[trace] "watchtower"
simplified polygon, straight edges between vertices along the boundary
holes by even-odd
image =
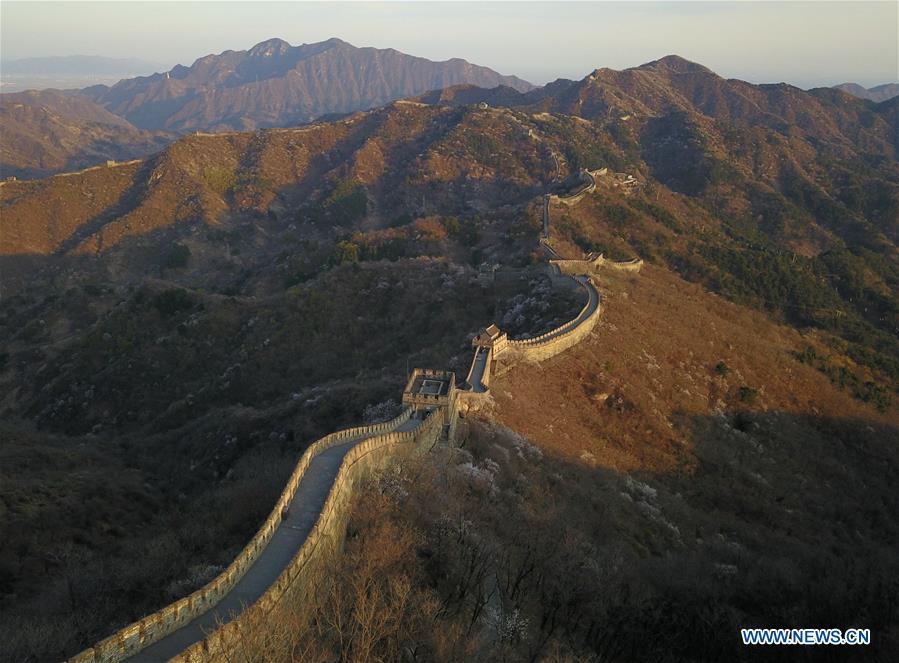
[[[421,419],[431,416],[438,416],[442,418],[445,438],[450,438],[454,430],[457,416],[456,401],[456,385],[455,374],[449,371],[415,368],[410,376],[402,396],[402,403],[414,409],[413,417]]]
[[[496,324],[491,324],[472,339],[472,346],[479,347],[491,348],[493,358],[495,358],[508,346],[508,335],[500,330]]]

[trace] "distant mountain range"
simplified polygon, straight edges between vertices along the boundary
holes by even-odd
[[[163,73],[126,79],[111,86],[95,85],[80,91],[32,91],[1,95],[0,122],[5,137],[0,148],[0,169],[4,176],[36,177],[118,159],[142,156],[160,148],[168,136],[195,130],[210,131],[240,130],[303,124],[319,117],[363,110],[434,89],[463,84],[485,87],[505,86],[517,94],[534,88],[529,82],[457,59],[435,62],[389,49],[357,48],[338,39],[294,47],[281,39],[270,39],[246,51],[230,51],[198,59],[191,67],[179,66]],[[74,56],[66,58],[32,58],[13,62],[3,73],[21,72],[36,76],[58,72],[62,76],[142,68],[142,72],[153,65],[134,60]]]
[[[345,113],[377,107],[393,100],[459,84],[471,84],[483,87],[508,86],[523,93],[533,88],[530,83],[459,59],[437,62],[408,55],[392,49],[359,48],[335,38],[322,42],[294,47],[279,38],[265,41],[246,51],[229,51],[200,58],[191,67],[177,66],[168,72],[122,81],[112,87],[98,86],[84,90],[85,94],[104,107],[142,129],[179,131],[202,130],[240,130],[300,124],[328,114]]]
[[[893,83],[885,84],[866,89],[862,86],[854,83],[845,83],[833,87],[850,94],[856,97],[876,102],[886,101],[895,97],[899,96],[899,83]]]
[[[113,58],[100,56],[73,55],[65,56],[32,57],[2,61],[2,75],[55,75],[76,76],[145,75],[163,68],[158,64],[132,58]]]
[[[228,51],[198,59],[189,67],[179,65],[166,72],[122,80],[112,86],[98,85],[71,92],[48,91],[1,95],[0,122],[5,137],[0,149],[0,166],[5,176],[35,177],[117,159],[147,155],[179,134],[195,131],[215,132],[299,125],[378,107],[398,99],[411,98],[423,103],[457,106],[484,102],[493,106],[522,107],[598,120],[643,117],[699,109],[704,115],[736,123],[756,123],[778,130],[795,123],[843,144],[847,140],[825,119],[821,104],[835,92],[825,87],[807,92],[786,84],[758,85],[719,77],[705,67],[673,55],[624,71],[598,69],[581,81],[561,79],[538,88],[523,80],[457,59],[435,62],[390,49],[358,48],[338,39],[294,47],[280,39],[270,39],[244,51]],[[887,98],[899,85],[885,85],[867,90],[847,83],[838,89],[864,98]],[[89,65],[81,55],[74,58],[35,58],[33,68],[57,66],[43,61],[67,61],[72,67]]]
[[[834,150],[867,149],[867,145],[852,144],[866,134],[857,114],[861,111],[856,105],[844,108],[834,102],[838,93],[830,88],[818,88],[808,91],[783,83],[758,85],[739,80],[720,77],[708,68],[675,55],[670,55],[657,60],[624,70],[600,68],[578,81],[562,79],[523,93],[507,87],[489,89],[461,86],[429,92],[415,99],[423,103],[457,106],[483,102],[493,106],[521,107],[529,110],[563,114],[604,122],[640,120],[652,125],[662,122],[662,118],[696,124],[693,130],[704,133],[708,130],[700,124],[710,119],[739,126],[763,126],[781,133],[792,127],[800,127],[807,135],[822,139]],[[889,103],[878,113],[887,121],[895,109]],[[890,142],[881,135],[868,137],[877,141],[879,151]]]

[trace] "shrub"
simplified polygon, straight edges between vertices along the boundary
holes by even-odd
[[[359,246],[352,242],[344,240],[336,244],[333,255],[333,262],[336,264],[353,263],[359,262]]]
[[[82,287],[83,292],[89,296],[99,296],[108,292],[109,290],[105,286],[96,284],[84,284]]]
[[[503,145],[497,138],[485,133],[466,133],[465,136],[469,148],[479,162],[492,167],[499,167],[502,163],[501,155],[504,151]]]
[[[622,228],[636,222],[637,218],[633,211],[628,207],[615,204],[605,204],[600,207],[611,226],[618,228]]]
[[[447,233],[451,236],[458,234],[461,228],[461,225],[458,218],[453,216],[448,217],[444,217],[440,220],[443,226]]]
[[[163,268],[168,269],[184,268],[188,263],[191,253],[188,246],[175,243],[165,255],[163,259]]]
[[[234,172],[224,168],[214,167],[205,170],[202,176],[207,185],[219,194],[224,194],[232,190],[238,182]]]
[[[630,203],[632,207],[644,212],[650,216],[656,221],[677,233],[681,232],[683,229],[680,223],[677,219],[671,212],[664,208],[647,201],[639,200],[635,200]]]
[[[745,385],[739,387],[737,394],[738,398],[741,402],[749,404],[756,402],[758,395],[758,391],[755,389]]]
[[[367,196],[362,185],[357,180],[344,180],[338,184],[325,201],[324,206],[329,213],[333,222],[341,226],[350,226],[365,216],[367,205]]]
[[[810,345],[806,345],[802,351],[795,353],[797,360],[804,364],[812,364],[818,357],[816,352],[814,348]]]
[[[480,217],[473,217],[465,220],[461,225],[461,227],[458,233],[458,241],[468,247],[473,247],[479,242],[481,237],[478,229],[478,225],[480,221]]]
[[[170,317],[181,311],[190,309],[195,303],[187,291],[179,288],[174,288],[163,291],[154,296],[151,302],[152,306],[161,314],[166,317]]]

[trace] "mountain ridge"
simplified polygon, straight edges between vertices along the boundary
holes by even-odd
[[[859,84],[847,82],[839,85],[833,86],[833,88],[859,98],[869,100],[877,103],[887,101],[899,96],[899,83],[890,83],[878,85],[870,88],[866,88]]]
[[[112,87],[96,86],[81,91],[93,100],[142,129],[161,129],[177,131],[206,130],[241,130],[306,123],[322,115],[359,111],[379,106],[394,100],[461,83],[471,83],[483,86],[506,85],[522,91],[533,89],[531,84],[513,76],[505,76],[458,58],[437,62],[403,53],[394,49],[359,48],[337,38],[316,43],[293,46],[278,37],[261,42],[246,51],[227,51],[198,58],[190,67],[179,65],[167,72],[122,81]]]
[[[33,178],[51,175],[61,171],[72,171],[113,160],[127,160],[145,156],[161,149],[175,137],[171,134],[143,131],[80,94],[55,90],[17,92],[0,94],[0,125],[3,131],[3,139],[0,145],[0,171],[3,177]]]

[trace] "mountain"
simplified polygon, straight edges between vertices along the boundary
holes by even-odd
[[[140,130],[81,95],[53,90],[0,94],[0,125],[3,135],[0,145],[0,171],[3,177],[41,177],[58,172],[83,168],[110,160],[127,160],[147,155],[160,149],[171,140],[171,136],[158,132],[149,132]]]
[[[184,136],[145,162],[49,178],[40,182],[6,182],[0,196],[8,204],[4,211],[2,254],[103,254],[144,235],[155,245],[154,233],[168,228],[178,234],[188,227],[233,227],[267,218],[280,232],[293,223],[303,225],[309,232],[326,237],[353,229],[368,216],[377,216],[379,226],[411,214],[453,210],[461,214],[475,207],[519,203],[539,192],[543,168],[533,168],[549,155],[527,137],[521,124],[505,115],[398,101],[384,108],[356,114],[344,120],[292,129]],[[506,151],[508,140],[516,148],[505,165],[490,150]]]
[[[576,83],[567,79],[558,79],[543,86],[531,89],[526,92],[504,85],[489,88],[479,87],[475,85],[458,85],[429,91],[412,99],[421,103],[457,106],[484,103],[493,106],[506,106],[511,107],[532,105],[558,94]]]
[[[705,67],[676,56],[668,56],[624,71],[599,69],[547,99],[543,106],[547,110],[566,113],[590,119],[600,119],[630,115],[636,117],[656,117],[679,111],[701,114],[712,119],[742,126],[758,123],[781,132],[789,125],[819,136],[835,136],[847,127],[840,127],[844,114],[828,88],[807,91],[784,83],[756,85],[734,79],[724,79]],[[847,107],[847,112],[856,113],[863,107],[852,105]]]
[[[474,412],[467,444],[441,471],[452,471],[434,497],[382,497],[358,503],[420,514],[437,539],[402,537],[401,560],[421,567],[414,580],[440,594],[430,606],[468,586],[477,612],[490,577],[521,578],[521,613],[540,640],[490,636],[477,651],[458,651],[455,634],[428,645],[471,658],[538,658],[553,630],[602,642],[560,641],[558,650],[614,660],[738,658],[731,635],[703,641],[709,623],[728,635],[741,623],[870,623],[877,632],[895,616],[894,556],[895,490],[895,423],[899,414],[899,169],[895,115],[899,99],[873,104],[841,92],[730,81],[697,64],[669,56],[625,71],[599,69],[580,81],[559,81],[540,89],[454,87],[300,127],[182,136],[145,160],[35,180],[0,182],[0,430],[2,459],[0,549],[0,659],[59,660],[200,586],[241,549],[272,505],[299,453],[318,435],[363,421],[366,405],[393,406],[408,366],[446,366],[464,376],[472,354],[467,335],[492,318],[514,337],[569,318],[583,305],[528,274],[540,264],[543,196],[579,187],[581,168],[594,170],[595,189],[570,206],[552,203],[549,243],[568,258],[599,251],[613,260],[644,259],[640,275],[601,269],[602,317],[588,340],[549,361],[495,376],[495,421],[481,432]],[[475,578],[455,546],[467,541],[492,574]],[[465,527],[447,538],[444,513],[476,513]],[[436,630],[421,608],[406,633]],[[502,265],[494,284],[483,283],[482,264]],[[479,621],[456,609],[458,634]],[[425,471],[411,482],[426,493],[435,485]],[[94,120],[111,119],[87,105],[78,112]],[[584,555],[613,564],[585,567]],[[364,533],[347,544],[371,548]],[[445,507],[449,492],[467,502]]]
[[[2,61],[2,75],[58,75],[75,76],[144,75],[158,70],[160,65],[134,58],[112,58],[100,56],[73,55],[65,56],[32,57]]]
[[[502,75],[459,59],[437,62],[407,55],[392,49],[359,48],[337,39],[294,47],[281,39],[272,39],[258,44],[247,51],[229,51],[200,58],[190,68],[180,65],[165,73],[121,81],[112,87],[98,86],[84,90],[86,95],[141,129],[182,131],[201,130],[239,130],[300,124],[330,113],[345,113],[379,106],[398,98],[409,97],[426,91],[464,83],[487,87],[505,85],[521,91],[529,90],[534,86],[516,77]]]
[[[178,66],[166,73],[123,80],[110,87],[101,84],[84,89],[80,95],[55,91],[11,93],[0,96],[0,125],[4,134],[0,163],[4,176],[37,177],[104,163],[107,159],[124,160],[146,155],[163,147],[176,133],[191,130],[225,130],[302,124],[320,116],[338,117],[405,97],[461,83],[505,89],[515,94],[534,87],[516,77],[507,77],[458,59],[435,63],[390,49],[357,48],[337,39],[295,47],[274,38],[241,52],[231,51],[198,59],[191,67]],[[39,72],[41,76],[58,70],[63,78],[93,69],[99,76],[120,67],[143,67],[143,63],[82,56],[63,58],[34,58],[15,62],[4,74]]]
[[[599,202],[570,210],[558,238],[573,252],[594,250],[622,256],[637,254],[665,263],[722,294],[846,338],[856,358],[899,384],[899,348],[893,331],[899,320],[899,249],[899,163],[896,158],[896,101],[873,105],[827,88],[807,92],[788,85],[757,85],[721,78],[704,67],[673,56],[622,71],[599,69],[579,82],[559,82],[550,94],[536,90],[520,96],[498,87],[485,95],[533,103],[503,108],[401,101],[337,121],[293,129],[184,137],[148,161],[35,183],[5,183],[0,198],[4,207],[2,255],[108,255],[142,274],[173,241],[187,233],[207,237],[240,232],[254,261],[280,249],[280,235],[296,232],[325,246],[353,236],[354,251],[368,257],[415,254],[420,227],[407,225],[410,219],[440,216],[471,218],[499,208],[509,246],[479,249],[481,257],[503,254],[506,260],[526,260],[531,229],[516,228],[518,216],[544,190],[588,167],[628,173],[647,183],[646,192],[620,203],[607,191]],[[202,241],[196,256],[221,256],[224,245]],[[452,100],[481,98],[466,88],[439,95]],[[245,284],[264,291],[272,286],[270,275]],[[221,277],[205,267],[210,287]]]
[[[757,85],[721,78],[703,66],[672,56],[623,71],[599,69],[578,82],[559,81],[549,89],[518,93],[499,87],[482,94],[469,87],[433,95],[452,104],[400,100],[383,108],[297,129],[184,137],[146,162],[31,183],[5,183],[0,196],[4,209],[2,255],[104,255],[128,265],[139,276],[184,232],[208,238],[239,231],[255,261],[280,248],[279,236],[293,228],[324,246],[356,233],[356,250],[365,256],[404,255],[420,250],[410,219],[444,215],[466,218],[503,208],[502,231],[515,238],[503,251],[507,259],[525,260],[529,235],[515,229],[517,214],[547,187],[583,169],[604,167],[637,176],[655,193],[638,205],[608,202],[571,210],[560,238],[573,251],[594,250],[622,256],[637,254],[665,263],[727,296],[773,311],[799,325],[813,325],[848,340],[854,356],[899,385],[899,350],[893,330],[899,321],[899,192],[895,99],[875,106],[830,89],[806,91],[787,85]],[[460,101],[487,98],[514,102],[510,107],[452,105]],[[224,246],[204,241],[196,256],[220,256]],[[245,286],[264,290],[273,286],[270,275]],[[212,288],[221,276],[204,267]]]
[[[845,83],[833,87],[859,98],[871,101],[878,102],[886,101],[895,97],[899,96],[899,83],[894,83],[884,84],[867,89],[860,85],[853,83]]]
[[[322,123],[305,129],[181,140],[140,169],[148,191],[159,189],[168,181],[162,174],[182,173],[172,181],[192,188],[194,201],[211,206],[200,215],[214,223],[220,211],[242,200],[238,192],[247,178],[246,169],[270,173],[263,178],[263,201],[290,208],[290,186],[327,187],[320,179],[350,178],[382,189],[387,198],[378,202],[378,209],[397,213],[417,195],[407,191],[408,183],[435,179],[443,193],[463,191],[476,178],[522,179],[521,195],[531,195],[542,179],[533,164],[546,157],[549,142],[570,168],[605,166],[635,170],[679,193],[712,203],[803,255],[813,256],[841,243],[878,249],[899,241],[895,187],[897,183],[895,102],[873,106],[826,88],[807,92],[789,85],[757,85],[721,78],[706,68],[673,55],[623,71],[599,69],[580,81],[561,81],[523,93],[501,85],[487,90],[465,85],[426,94],[338,122]],[[271,58],[298,50],[273,40],[239,56]],[[306,142],[311,136],[346,136],[341,143],[314,146]],[[487,100],[515,111],[475,111],[471,104]],[[504,173],[492,159],[510,150],[516,155]],[[210,181],[209,168],[220,169],[228,187]],[[411,135],[396,134],[396,127],[409,123],[416,127]],[[335,48],[329,41],[309,48],[327,54]],[[33,248],[41,253],[56,245],[45,238]],[[101,110],[91,117],[113,123],[116,117]],[[519,196],[509,191],[497,195],[510,201]],[[7,241],[5,253],[16,252],[14,241]],[[32,192],[54,191],[50,183]],[[298,145],[308,152],[298,162]],[[446,146],[452,135],[456,148]],[[34,232],[36,219],[26,223]],[[261,202],[253,207],[266,213]],[[272,188],[279,181],[286,189]]]

